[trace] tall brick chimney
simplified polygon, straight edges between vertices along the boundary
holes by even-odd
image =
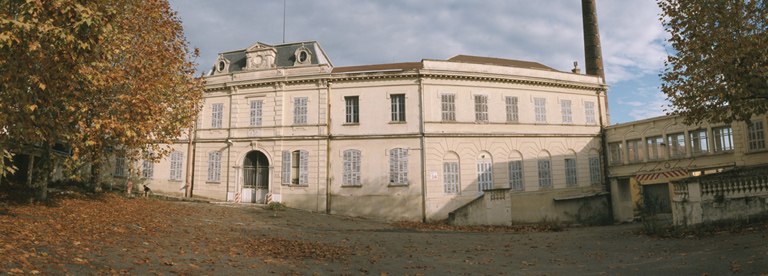
[[[582,0],[583,27],[586,65],[586,74],[589,75],[599,76],[605,84],[605,77],[603,65],[599,31],[596,10],[595,0]]]

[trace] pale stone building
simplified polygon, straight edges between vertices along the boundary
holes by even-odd
[[[641,201],[644,195],[658,198],[664,213],[672,213],[677,224],[690,224],[768,211],[768,179],[765,173],[766,169],[755,169],[755,166],[768,165],[768,149],[766,145],[766,115],[753,117],[750,123],[715,124],[685,125],[679,116],[664,116],[615,125],[606,127],[610,187],[615,218],[619,221],[631,221],[638,211],[636,203]],[[744,171],[749,173],[729,173],[729,171]]]
[[[401,220],[439,220],[491,189],[507,189],[512,197],[510,221],[535,222],[544,218],[568,220],[564,215],[574,207],[556,203],[590,197],[605,197],[601,157],[601,127],[608,122],[605,109],[606,86],[600,77],[560,71],[532,62],[458,55],[446,60],[423,60],[419,62],[343,67],[334,67],[317,41],[271,45],[257,43],[245,49],[221,53],[207,77],[203,107],[194,132],[192,194],[217,200],[249,202],[281,201],[292,207],[306,210]],[[182,193],[186,179],[190,142],[183,139],[171,146],[176,152],[158,164],[146,163],[141,180],[155,191]]]

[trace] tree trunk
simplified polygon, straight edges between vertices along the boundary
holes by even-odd
[[[98,193],[102,191],[101,178],[101,172],[100,174],[101,169],[101,165],[92,163],[91,170],[92,178],[91,176],[92,181],[93,191]]]

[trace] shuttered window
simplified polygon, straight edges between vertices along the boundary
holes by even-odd
[[[729,151],[733,150],[733,136],[732,129],[729,125],[728,127],[724,127],[718,128],[713,129],[714,137],[714,152],[720,152]]]
[[[454,121],[456,120],[455,109],[455,94],[441,94],[441,103],[442,117],[442,121]]]
[[[547,122],[546,115],[546,99],[544,98],[534,98],[535,112],[535,122],[538,123],[545,123]]]
[[[287,185],[291,184],[291,152],[289,151],[283,151],[282,154],[282,172],[281,183]]]
[[[116,160],[115,165],[115,169],[114,176],[118,177],[122,177],[125,176],[125,172],[124,174],[125,168],[125,158],[123,157],[117,157]]]
[[[208,173],[207,182],[221,182],[221,152],[217,151],[211,151],[208,155]]]
[[[358,150],[347,150],[343,152],[343,177],[342,186],[361,186],[361,152]]]
[[[475,118],[477,122],[487,122],[488,120],[488,96],[486,95],[474,95],[475,107]]]
[[[600,165],[599,158],[597,157],[590,157],[589,159],[590,179],[590,183],[601,183],[600,169]]]
[[[542,189],[552,188],[552,181],[550,164],[550,160],[538,160],[538,172],[539,184],[539,188]]]
[[[170,167],[169,178],[172,180],[181,180],[182,178],[182,169],[183,157],[183,153],[178,151],[175,151],[171,153],[170,158]]]
[[[261,100],[252,100],[254,101],[250,101],[250,126],[261,126],[262,124],[262,117],[263,101]]]
[[[389,151],[390,176],[389,185],[408,185],[408,150],[401,148],[396,148]]]
[[[298,184],[301,185],[308,185],[308,177],[309,177],[308,173],[309,165],[309,155],[308,151],[304,150],[300,150],[299,152],[298,150],[299,168],[299,173]]]
[[[518,98],[516,97],[507,96],[505,99],[506,108],[507,122],[519,122],[518,103]]]
[[[523,176],[522,161],[512,161],[508,162],[509,178],[509,185],[512,190],[521,191],[523,190]]]
[[[458,162],[443,162],[443,174],[444,190],[444,194],[459,194],[460,189],[460,185],[459,178],[460,177],[459,170],[459,166]]]
[[[297,125],[303,125],[307,124],[307,110],[308,98],[306,97],[297,97],[299,98],[294,98],[294,124]]]
[[[212,104],[211,111],[211,128],[222,128],[223,122],[223,103],[218,103],[216,104]]]
[[[576,159],[565,159],[565,166],[566,182],[566,186],[578,186],[577,165]]]
[[[148,152],[144,154],[144,158],[142,166],[142,170],[141,174],[142,178],[153,178],[154,163],[150,159],[154,156],[154,152]]]
[[[562,123],[565,124],[572,124],[572,118],[571,101],[569,100],[561,100],[561,105]]]
[[[585,112],[586,124],[593,125],[597,124],[596,123],[596,119],[595,114],[594,102],[585,102]]]
[[[476,163],[477,167],[477,175],[478,191],[478,195],[482,195],[484,190],[493,189],[492,170],[492,166],[491,162],[480,161]]]

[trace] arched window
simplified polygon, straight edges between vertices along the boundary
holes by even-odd
[[[566,186],[578,186],[577,163],[576,153],[570,150],[565,155],[564,163],[566,180]]]
[[[143,160],[141,176],[143,178],[153,178],[154,163],[151,159],[155,156],[153,152],[146,152],[144,155],[144,160]]]
[[[391,185],[408,185],[408,150],[401,148],[394,148],[389,151],[390,178],[389,183]]]
[[[543,150],[539,155],[537,159],[538,171],[539,189],[545,189],[552,188],[551,162],[549,153]]]
[[[522,156],[519,152],[515,151],[510,155],[508,164],[509,180],[509,186],[511,190],[521,191],[524,190],[523,179],[523,161]]]
[[[482,195],[484,190],[492,189],[493,187],[492,159],[490,153],[486,152],[481,152],[477,157],[477,164],[476,162],[477,170],[477,177],[478,191],[478,195]]]
[[[443,157],[443,174],[444,194],[460,194],[460,177],[459,162],[459,158],[457,154],[453,152],[450,152]]]

